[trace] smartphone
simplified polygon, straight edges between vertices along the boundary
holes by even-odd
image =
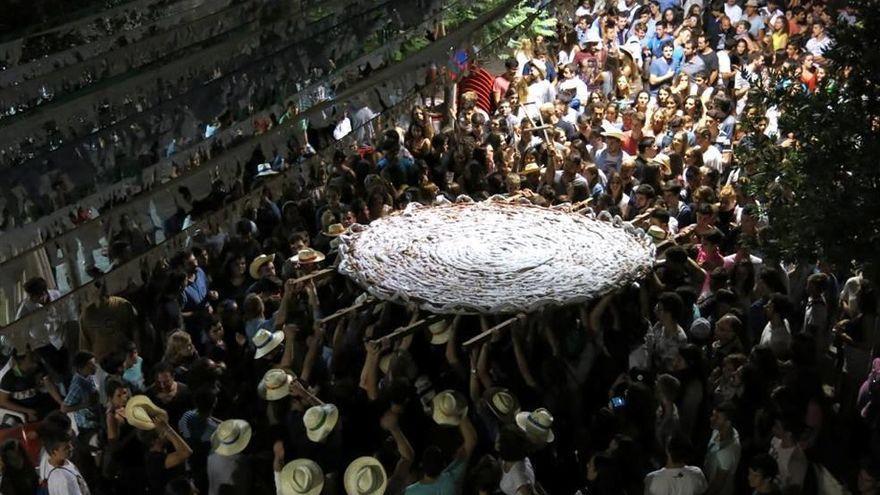
[[[626,403],[624,398],[619,396],[617,397],[612,397],[611,400],[611,404],[614,409],[618,409],[624,407]]]

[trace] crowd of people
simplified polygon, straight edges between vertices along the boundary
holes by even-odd
[[[868,263],[832,267],[822,259],[786,265],[768,255],[764,198],[750,187],[750,164],[737,162],[735,150],[760,144],[790,145],[795,136],[778,133],[779,108],[762,108],[750,95],[766,75],[776,74],[804,93],[820,90],[831,79],[823,55],[834,43],[825,30],[834,22],[855,22],[854,11],[817,1],[620,0],[617,4],[587,0],[559,13],[558,37],[528,36],[503,59],[483,61],[464,75],[455,104],[440,110],[416,105],[402,125],[365,138],[356,150],[338,153],[331,164],[302,171],[316,187],[270,190],[227,231],[202,232],[193,245],[153,268],[147,284],[110,295],[96,274],[100,297],[82,310],[75,340],[50,323],[31,332],[28,347],[13,349],[0,377],[0,408],[26,432],[0,445],[0,493],[7,494],[369,494],[752,494],[879,493],[880,360],[876,360],[878,296]],[[516,322],[472,347],[463,342],[511,316],[449,315],[423,326],[425,311],[368,298],[363,289],[331,269],[339,259],[339,237],[355,224],[368,224],[416,202],[431,204],[441,196],[453,201],[463,195],[479,201],[499,194],[545,206],[574,203],[601,222],[621,218],[643,229],[656,242],[657,262],[648,276],[589,303],[516,316]],[[57,297],[45,279],[28,280],[21,315],[37,310]],[[495,70],[489,86],[474,83],[486,70]],[[297,149],[285,161],[304,168]],[[337,129],[352,129],[347,115]]]

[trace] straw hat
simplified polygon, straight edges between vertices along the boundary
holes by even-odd
[[[530,439],[538,440],[545,443],[553,442],[555,437],[551,428],[553,423],[553,416],[544,407],[531,412],[521,412],[515,415],[515,419],[516,423],[520,429],[524,431]]]
[[[468,409],[467,402],[464,396],[458,392],[453,390],[446,390],[436,395],[432,400],[433,410],[433,419],[437,424],[444,425],[458,425],[467,413]]]
[[[247,421],[236,419],[232,419],[221,422],[211,437],[212,449],[218,454],[226,456],[231,456],[242,452],[247,446],[250,440],[252,433],[251,427]]]
[[[137,395],[130,398],[127,402],[125,408],[125,418],[128,423],[138,429],[145,430],[153,430],[156,426],[153,418],[163,414],[167,415],[164,410],[155,405],[150,398],[145,395]]]
[[[364,456],[356,459],[351,463],[345,471],[343,480],[345,490],[348,495],[383,495],[387,484],[387,476],[383,467],[379,461],[374,457]]]
[[[281,369],[270,369],[265,374],[258,385],[258,395],[266,400],[273,401],[281,399],[290,394],[289,384],[293,381],[293,377],[285,371]]]
[[[667,236],[667,232],[661,227],[656,225],[652,225],[647,232],[648,236],[652,239],[655,244],[659,243],[665,240]]]
[[[660,166],[662,170],[669,170],[671,165],[671,161],[670,156],[662,153],[655,155],[655,157],[650,160],[656,163]]]
[[[280,343],[284,341],[284,333],[280,331],[275,332],[271,332],[265,329],[259,329],[254,336],[252,340],[256,348],[255,359],[261,358],[276,348]]]
[[[604,137],[617,139],[621,141],[625,139],[625,134],[620,130],[613,128],[611,128],[604,131],[601,135]]]
[[[325,260],[325,255],[319,251],[310,248],[306,248],[299,251],[296,256],[296,260],[299,264],[303,264],[316,263]]]
[[[520,411],[520,405],[517,398],[506,388],[493,387],[486,390],[483,396],[485,402],[492,413],[500,420],[507,422],[513,421],[516,416]]]
[[[307,437],[313,442],[321,442],[330,435],[338,421],[339,417],[339,413],[337,407],[332,404],[324,404],[311,407],[307,410],[303,416],[303,422],[306,429]]]
[[[337,224],[332,224],[327,227],[324,234],[330,237],[336,237],[344,233],[346,229],[341,223],[335,223]]]
[[[254,259],[251,263],[249,267],[249,273],[251,277],[255,280],[261,278],[259,272],[260,268],[264,265],[272,260],[274,256],[273,255],[261,254]]]
[[[296,459],[284,466],[279,475],[279,483],[278,485],[281,495],[318,495],[323,488],[324,482],[324,475],[320,466],[312,460],[306,459]]]
[[[536,163],[533,162],[526,164],[520,174],[523,175],[540,174],[541,170],[540,166]]]
[[[440,345],[447,343],[450,337],[450,327],[445,320],[441,320],[428,326],[428,329],[431,335],[431,344]]]
[[[379,362],[379,368],[383,375],[387,375],[393,356],[394,352],[388,352],[381,356]]]

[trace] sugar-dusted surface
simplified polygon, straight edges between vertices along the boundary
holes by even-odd
[[[339,269],[377,297],[402,303],[414,302],[424,309],[437,313],[500,313],[537,310],[544,306],[575,303],[592,299],[639,277],[652,265],[653,251],[650,241],[632,230],[564,211],[526,205],[487,201],[412,208],[381,219],[344,237],[340,250],[342,260]]]

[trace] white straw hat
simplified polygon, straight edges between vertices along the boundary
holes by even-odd
[[[267,371],[258,385],[258,393],[260,397],[266,400],[271,401],[279,400],[290,394],[290,385],[294,377],[284,370],[275,368]]]
[[[435,395],[432,401],[433,411],[433,420],[440,425],[450,425],[454,426],[459,424],[468,411],[467,401],[463,395],[456,391],[452,390],[447,390]]]
[[[296,459],[284,466],[279,475],[279,489],[281,495],[317,495],[322,491],[324,483],[324,475],[320,466],[312,460],[306,459]]]
[[[438,345],[446,344],[449,340],[451,334],[450,327],[445,320],[440,320],[428,326],[428,329],[431,335],[431,344]]]
[[[509,422],[513,420],[520,411],[520,405],[516,397],[507,389],[503,388],[494,387],[486,390],[484,394],[484,399],[491,412],[500,420]]]
[[[555,437],[552,429],[553,417],[548,410],[541,408],[531,412],[521,412],[517,414],[515,420],[519,428],[525,432],[529,438],[535,440],[547,443],[552,443]]]
[[[130,398],[127,402],[125,408],[125,418],[128,423],[138,429],[143,430],[153,430],[156,426],[153,418],[160,415],[167,415],[164,410],[155,405],[150,398],[145,395],[137,395]]]
[[[247,446],[250,440],[252,433],[251,427],[247,421],[236,419],[232,419],[221,422],[211,437],[212,449],[218,454],[226,456],[231,456],[242,452]]]
[[[256,348],[255,359],[261,358],[273,350],[284,341],[284,333],[280,331],[276,332],[271,332],[265,329],[259,329],[253,337],[253,342]]]
[[[383,495],[387,484],[387,476],[383,467],[379,461],[373,457],[365,456],[356,459],[349,465],[344,474],[344,487],[347,495]]]
[[[303,422],[306,429],[307,437],[313,442],[320,442],[330,435],[338,421],[339,417],[338,409],[332,404],[323,404],[314,406],[308,409],[303,416]]]

